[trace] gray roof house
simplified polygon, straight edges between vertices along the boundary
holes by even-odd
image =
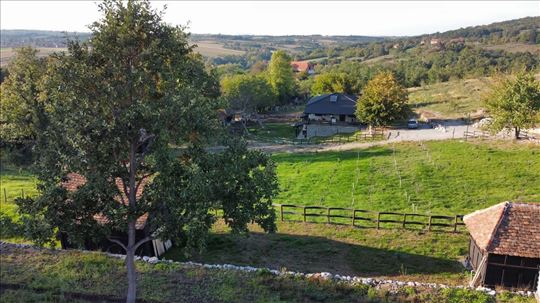
[[[338,93],[327,94],[316,96],[310,99],[307,104],[304,111],[304,115],[309,120],[330,121],[333,117],[336,121],[351,122],[355,122],[355,115],[357,99],[356,96]]]

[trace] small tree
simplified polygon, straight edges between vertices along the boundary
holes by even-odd
[[[276,93],[280,102],[283,103],[287,102],[290,97],[294,95],[295,91],[295,83],[294,74],[292,68],[290,64],[291,60],[290,56],[282,50],[278,50],[273,53],[270,61],[268,67],[267,74],[269,81],[270,85],[272,86]]]
[[[83,245],[86,240],[107,238],[125,249],[128,286],[127,302],[135,302],[137,281],[134,257],[138,247],[153,239],[171,239],[177,245],[201,249],[215,217],[211,214],[210,208],[223,208],[225,222],[236,231],[246,231],[248,222],[254,221],[267,231],[275,231],[275,215],[271,203],[278,189],[273,162],[265,154],[247,150],[245,144],[233,142],[225,152],[209,155],[203,147],[206,138],[218,131],[215,80],[205,69],[200,56],[193,54],[183,28],[170,26],[162,21],[162,14],[151,10],[149,1],[104,1],[99,7],[104,17],[92,25],[93,37],[88,43],[69,42],[67,54],[56,54],[49,62],[41,88],[41,99],[45,106],[48,124],[37,146],[40,197],[35,200],[28,198],[16,200],[27,235],[38,243],[53,242],[56,232],[67,234],[71,243]],[[69,191],[61,184],[72,173],[78,173],[87,181],[75,191]],[[141,239],[136,239],[136,228],[139,218],[146,216],[149,235]],[[111,236],[118,231],[127,233],[127,243]],[[171,150],[171,143],[183,147],[179,150]],[[107,219],[97,223],[96,215]]]
[[[519,135],[522,129],[532,127],[540,121],[540,82],[535,79],[533,73],[519,73],[518,76],[500,79],[490,92],[485,101],[487,108],[493,119],[490,128],[492,132],[498,132],[504,129],[513,129],[515,138],[519,140]]]
[[[407,99],[408,101],[408,94],[405,88],[402,87],[395,78],[391,72],[382,72],[377,75],[371,80],[367,84],[363,91],[363,94],[357,103],[356,115],[359,120],[371,126],[386,126],[394,121],[405,118],[408,110]]]

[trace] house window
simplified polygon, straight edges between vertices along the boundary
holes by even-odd
[[[337,102],[337,100],[338,96],[336,95],[331,95],[330,98],[330,102]]]

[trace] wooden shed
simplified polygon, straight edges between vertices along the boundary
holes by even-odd
[[[540,203],[526,203],[504,202],[488,208],[474,212],[465,216],[463,220],[470,234],[470,239],[468,260],[475,271],[475,275],[471,282],[471,286],[475,287],[480,285],[490,287],[502,287],[512,289],[529,290],[533,291],[537,289],[540,266]]]
[[[143,256],[154,256],[158,257],[173,246],[170,240],[163,241],[159,239],[155,239],[141,245],[136,252],[136,255]],[[124,254],[126,252],[117,244],[112,242],[105,238],[97,240],[92,240],[88,239],[84,241],[84,249],[91,250],[99,250],[114,253]],[[86,183],[86,178],[80,174],[74,173],[70,173],[66,177],[62,185],[69,191],[76,191]],[[152,234],[146,223],[147,223],[149,214],[145,213],[136,220],[136,242]],[[68,235],[64,233],[60,233],[59,238],[63,249],[73,248],[77,248],[70,240]],[[113,230],[112,237],[124,243],[127,243],[127,233]],[[101,224],[107,224],[108,218],[102,214],[95,214],[94,219]],[[141,197],[145,186],[145,181],[136,193],[137,199]],[[119,192],[123,192],[123,184],[121,180],[117,178],[116,182]],[[126,200],[125,195],[123,199],[118,199],[119,203]]]

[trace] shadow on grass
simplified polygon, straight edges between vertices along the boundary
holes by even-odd
[[[369,276],[431,275],[436,274],[449,275],[462,273],[463,269],[458,261],[415,254],[346,243],[316,236],[305,236],[275,233],[277,234],[252,233],[248,236],[227,234],[212,234],[210,238],[206,252],[187,258],[190,260],[204,263],[246,265],[276,269],[284,269],[305,272],[328,272],[348,275]],[[179,260],[187,260],[179,249],[174,248],[166,254],[165,258]]]

